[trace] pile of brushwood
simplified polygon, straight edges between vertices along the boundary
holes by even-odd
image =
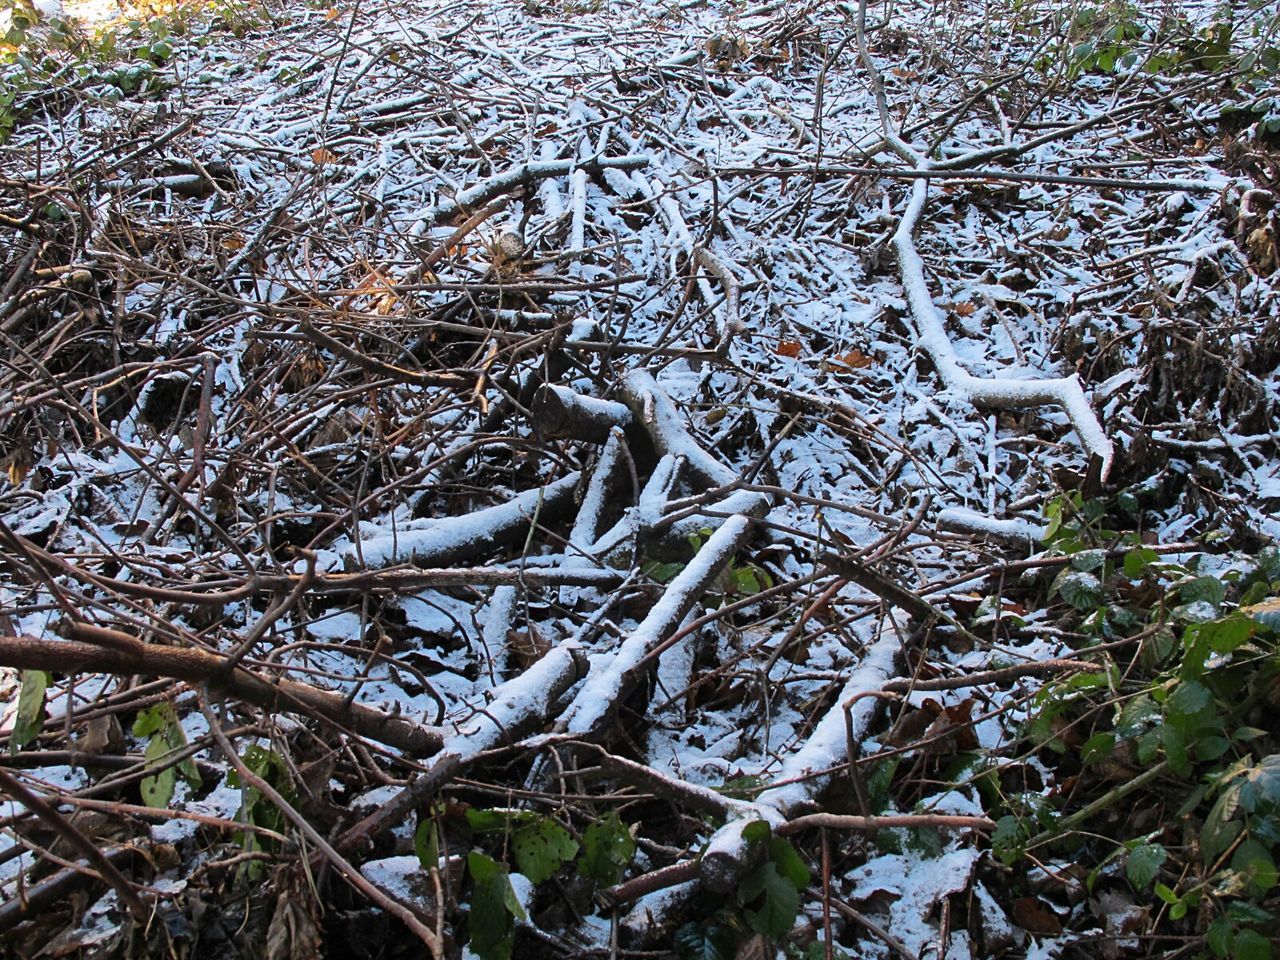
[[[28,958],[590,957],[1225,957],[1265,960],[1280,926],[1280,271],[1280,17],[1272,3],[876,3],[595,0],[315,4],[241,0],[131,12],[106,26],[4,0],[0,93],[0,955]]]

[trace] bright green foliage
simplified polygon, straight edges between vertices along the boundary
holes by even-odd
[[[592,823],[584,833],[582,855],[579,860],[579,868],[583,874],[602,886],[611,886],[619,881],[624,870],[635,854],[636,845],[626,825],[621,821],[616,812],[612,812],[607,818]]]
[[[46,691],[51,678],[47,672],[38,670],[23,670],[21,674],[21,682],[17,708],[10,737],[10,753],[16,753],[34,740],[38,736],[43,722]]]
[[[143,779],[139,788],[146,806],[166,808],[171,800],[179,774],[193,790],[202,786],[202,779],[193,758],[187,757],[176,764],[168,762],[170,754],[186,747],[188,742],[172,704],[165,702],[139,712],[133,725],[133,736],[150,738],[144,753],[148,769],[158,768],[156,773]]]

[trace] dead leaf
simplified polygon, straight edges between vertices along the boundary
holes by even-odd
[[[319,147],[311,152],[311,157],[314,163],[318,165],[322,165],[336,161],[337,157],[333,152],[323,147]]]
[[[870,368],[875,363],[874,359],[870,356],[865,354],[859,350],[854,349],[836,358],[832,362],[842,365],[853,370]]]
[[[781,340],[775,349],[775,353],[780,356],[791,358],[795,358],[799,356],[803,347],[798,341],[785,340]]]
[[[267,933],[265,953],[266,960],[316,960],[321,956],[320,945],[321,940],[316,914],[316,904],[305,884],[298,879],[291,868],[286,868],[276,875],[278,893],[274,910]]]
[[[1059,935],[1062,931],[1062,923],[1058,916],[1036,896],[1026,896],[1013,901],[1010,916],[1014,923],[1030,933],[1040,935]]]
[[[124,752],[125,744],[122,726],[115,715],[110,714],[89,720],[87,733],[78,745],[83,752],[95,755],[107,754],[118,755]]]
[[[961,302],[954,305],[954,310],[957,315],[961,317],[968,317],[973,315],[976,309],[975,305],[971,302]]]
[[[21,484],[28,474],[33,464],[32,452],[24,446],[19,446],[12,451],[6,461],[6,472],[10,482],[15,487]]]

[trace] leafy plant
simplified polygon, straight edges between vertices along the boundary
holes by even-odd
[[[810,881],[810,870],[789,841],[773,834],[769,824],[763,821],[756,821],[743,828],[742,835],[748,844],[762,850],[763,858],[757,867],[744,876],[731,896],[720,903],[711,905],[705,919],[684,925],[676,934],[677,951],[688,960],[729,960],[754,932],[776,942],[793,929],[799,909],[801,893]]]
[[[1105,641],[1140,640],[1142,649],[1127,668],[1080,675],[1045,685],[1034,699],[1035,709],[1023,732],[1033,746],[1077,757],[1082,784],[1116,758],[1149,771],[1122,783],[1094,804],[1104,809],[1107,796],[1130,796],[1133,781],[1162,794],[1135,805],[1161,805],[1171,790],[1185,815],[1200,823],[1198,856],[1190,859],[1159,841],[1159,834],[1120,838],[1104,862],[1123,855],[1125,877],[1138,893],[1149,892],[1175,922],[1196,918],[1214,956],[1268,958],[1272,955],[1264,932],[1276,923],[1266,904],[1278,881],[1276,861],[1280,851],[1280,748],[1271,730],[1254,725],[1280,702],[1280,603],[1271,597],[1280,590],[1280,556],[1273,548],[1209,565],[1202,555],[1167,561],[1134,534],[1105,529],[1113,507],[1069,494],[1051,503],[1045,539],[1051,551],[1071,561],[1050,583],[1050,598],[1062,599],[1080,619],[1086,634]],[[1009,865],[1020,859],[1029,841],[1077,825],[1076,815],[1064,817],[1038,794],[1001,799],[1008,812],[1000,818],[992,842],[995,855]],[[1072,729],[1084,721],[1094,726],[1087,738]]]
[[[228,784],[242,790],[242,803],[236,818],[242,822],[276,832],[282,832],[286,822],[283,813],[255,787],[242,781],[237,771],[233,769],[228,774]],[[293,803],[295,791],[283,758],[276,752],[257,744],[250,744],[240,757],[247,768],[277,791],[289,803]],[[271,849],[271,842],[255,831],[244,831],[241,836],[242,845],[246,852],[263,852]],[[261,876],[262,864],[255,861],[247,864],[247,874],[251,880]]]
[[[148,769],[157,769],[156,773],[143,779],[140,786],[143,801],[149,807],[166,808],[172,798],[179,774],[193,789],[201,787],[202,780],[193,758],[187,757],[175,764],[169,762],[169,755],[186,747],[188,742],[172,704],[165,702],[139,712],[133,724],[133,736],[150,738],[144,754]]]
[[[536,887],[550,879],[575,860],[580,873],[602,887],[617,883],[637,850],[630,831],[615,812],[589,825],[580,842],[556,819],[529,810],[509,809],[467,809],[467,821],[476,836],[500,835],[517,871]],[[509,960],[516,921],[526,919],[510,881],[509,866],[481,851],[472,851],[467,858],[468,872],[473,882],[469,948],[483,960]],[[415,848],[424,866],[433,867],[439,858],[434,822],[424,818],[415,835]]]
[[[528,919],[517,897],[506,867],[484,853],[473,851],[467,855],[467,869],[473,884],[469,924],[469,948],[482,960],[507,960],[511,955],[516,921]]]
[[[15,754],[38,737],[43,722],[46,691],[51,678],[48,672],[37,670],[22,670],[17,708],[9,741],[10,753]]]

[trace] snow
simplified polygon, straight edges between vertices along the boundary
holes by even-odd
[[[987,591],[995,553],[1019,556],[1042,535],[1045,501],[1087,474],[1090,458],[1145,499],[1140,528],[1165,542],[1214,530],[1280,536],[1275,369],[1262,351],[1278,311],[1274,280],[1258,275],[1237,243],[1233,204],[1249,212],[1262,197],[1225,164],[1218,144],[1138,141],[1112,77],[1092,76],[1018,119],[999,95],[963,106],[937,152],[927,148],[939,119],[989,76],[971,49],[968,18],[911,1],[892,10],[907,35],[948,41],[872,48],[885,70],[896,157],[879,150],[882,119],[852,45],[825,64],[850,31],[842,6],[604,3],[597,9],[490,0],[481,5],[415,5],[372,11],[289,8],[274,27],[181,40],[165,74],[181,91],[78,95],[28,111],[3,155],[8,175],[71,190],[86,222],[41,254],[41,269],[88,264],[92,287],[10,327],[74,372],[65,396],[17,354],[0,385],[3,454],[31,436],[36,469],[16,485],[0,479],[0,509],[9,528],[104,582],[50,573],[85,615],[175,643],[230,650],[286,592],[268,588],[211,610],[138,599],[125,585],[190,589],[306,570],[291,545],[315,551],[321,574],[411,573],[414,566],[509,563],[501,571],[623,568],[619,589],[494,586],[310,594],[269,632],[291,677],[350,692],[363,665],[358,699],[419,720],[443,708],[446,753],[471,761],[521,728],[546,747],[561,733],[618,739],[607,721],[637,671],[672,634],[713,607],[743,599],[712,576],[720,561],[757,565],[774,579],[807,577],[826,551],[861,557],[939,605],[960,588]],[[748,776],[766,784],[710,842],[732,853],[749,818],[778,821],[807,807],[847,761],[843,703],[896,677],[905,621],[863,590],[844,587],[805,625],[795,620],[813,597],[805,586],[716,619],[657,656],[657,692],[628,751],[700,791]],[[842,879],[854,894],[891,891],[890,928],[914,950],[937,940],[936,899],[969,884],[990,930],[1001,918],[966,845],[933,860],[904,853],[873,858]],[[619,424],[606,445],[542,440],[527,415],[528,391],[545,382]],[[216,356],[209,439],[195,480],[176,512],[168,485],[194,465],[194,407],[142,413],[145,398],[189,381],[205,355]],[[387,366],[479,377],[475,392],[384,381],[301,339],[300,318]],[[13,566],[0,588],[15,633],[52,638],[65,613],[40,578]],[[929,660],[973,670],[1063,654],[1050,622],[1028,618],[1042,638],[959,654],[929,647]],[[495,274],[487,245],[507,229],[523,236],[532,265]],[[753,53],[723,69],[700,54],[706,37],[741,30]],[[470,214],[499,199],[508,204],[424,272],[423,262]],[[403,856],[362,866],[379,885],[406,890],[417,861]],[[920,802],[936,812],[982,813],[968,788],[940,788]],[[340,773],[351,810],[374,808],[397,793]],[[241,792],[222,786],[182,808],[235,817]],[[881,702],[864,697],[854,707],[855,746],[879,731]],[[1176,78],[1132,75],[1125,84],[1170,92],[1172,109],[1208,109],[1176,92]],[[1007,747],[1016,710],[976,726],[984,749]],[[684,886],[642,899],[633,920],[688,902]],[[649,556],[652,539],[699,540],[693,559]],[[527,667],[515,641],[534,627],[551,648]],[[76,769],[38,770],[49,787],[85,787]],[[190,839],[196,826],[176,819],[152,828],[155,839]],[[180,103],[199,123],[158,147]],[[83,704],[116,688],[82,676],[75,689]],[[0,256],[19,263],[13,231],[0,230]],[[307,359],[320,366],[295,384],[282,374]],[[586,678],[549,698],[550,685],[589,668]],[[1065,182],[1114,173],[1121,187]],[[1108,168],[1150,148],[1155,163]],[[665,583],[647,564],[685,564]],[[222,172],[211,190],[192,159]],[[789,657],[771,658],[794,627]],[[493,791],[511,785],[485,767]],[[188,737],[206,732],[188,712]],[[599,915],[585,929],[602,944]]]

